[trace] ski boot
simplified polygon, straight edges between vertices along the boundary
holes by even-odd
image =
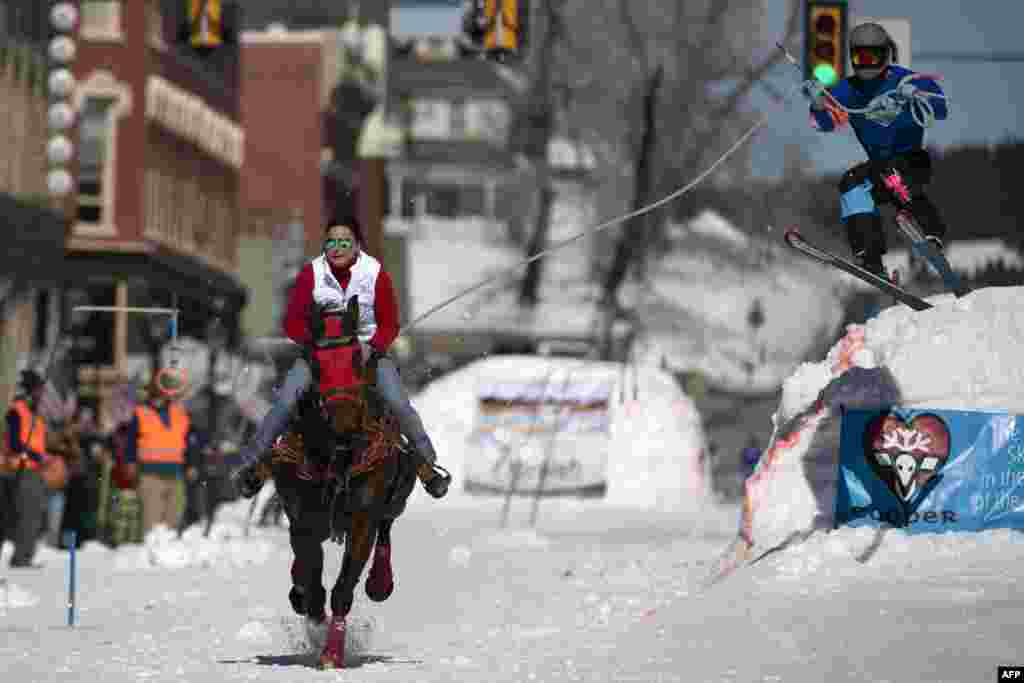
[[[881,254],[868,254],[863,250],[854,254],[855,263],[866,270],[895,284],[899,284],[894,276],[887,272],[883,263]]]

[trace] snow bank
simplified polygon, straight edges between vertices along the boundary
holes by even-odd
[[[662,510],[696,509],[705,504],[710,491],[705,462],[706,445],[699,415],[694,405],[668,374],[650,366],[625,369],[620,364],[587,362],[572,359],[525,356],[491,356],[477,361],[428,385],[413,401],[434,441],[441,463],[453,473],[454,484],[445,502],[453,505],[469,497],[461,488],[467,469],[464,454],[473,454],[468,441],[476,425],[478,410],[478,392],[482,382],[493,381],[495,377],[513,377],[526,382],[532,377],[545,377],[554,370],[568,371],[579,377],[583,367],[595,377],[606,378],[614,387],[609,405],[610,427],[606,476],[608,487],[604,500],[609,504]],[[426,497],[414,496],[410,503]]]
[[[820,530],[831,529],[839,447],[840,413],[842,406],[872,408],[894,403],[909,407],[1004,411],[1024,414],[1024,363],[1019,344],[1024,332],[1024,287],[982,289],[958,300],[951,295],[931,296],[932,309],[916,313],[903,306],[890,307],[864,325],[849,325],[845,336],[831,349],[823,362],[802,364],[784,384],[780,407],[773,417],[775,432],[756,470],[746,482],[739,537],[726,553],[716,571],[721,577],[740,564]]]
[[[184,569],[190,567],[216,567],[243,568],[248,566],[264,564],[275,552],[275,546],[271,540],[252,536],[247,538],[241,525],[232,521],[218,521],[212,527],[208,537],[204,537],[202,525],[192,525],[178,538],[177,532],[160,525],[147,534],[142,545],[130,545],[122,546],[111,552],[115,553],[114,566],[117,571],[128,572],[155,569]],[[223,519],[225,510],[221,509],[218,516]],[[250,533],[259,534],[258,528]],[[229,512],[227,516],[235,516]]]

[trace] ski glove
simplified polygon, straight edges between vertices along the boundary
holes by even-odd
[[[896,89],[894,93],[898,98],[904,101],[909,102],[913,100],[921,90],[910,82],[905,82]]]
[[[821,82],[816,79],[811,79],[804,82],[801,89],[804,94],[811,102],[812,107],[816,110],[824,110],[827,90]]]

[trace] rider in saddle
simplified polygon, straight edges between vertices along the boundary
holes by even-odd
[[[308,262],[300,272],[291,291],[284,324],[285,335],[304,348],[309,348],[314,341],[314,328],[319,324],[321,311],[328,309],[345,309],[351,299],[358,298],[359,317],[357,333],[362,351],[363,366],[369,370],[368,376],[375,379],[375,395],[387,405],[397,420],[402,433],[409,441],[420,459],[430,465],[431,477],[422,480],[425,490],[435,498],[444,497],[451,478],[435,467],[437,459],[436,452],[419,415],[411,404],[399,376],[396,363],[387,352],[399,332],[399,312],[391,277],[376,259],[361,250],[364,241],[359,221],[351,214],[330,219],[326,225],[322,254]],[[313,383],[313,369],[307,357],[302,355],[294,364],[288,373],[275,403],[263,420],[253,440],[241,450],[242,465],[233,475],[238,491],[248,497],[254,495],[263,484],[256,467],[262,459],[267,458],[274,440],[287,428],[294,408]]]

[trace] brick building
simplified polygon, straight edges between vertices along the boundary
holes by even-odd
[[[242,36],[241,119],[247,134],[240,188],[244,238],[239,246],[239,275],[252,292],[253,305],[246,310],[242,324],[249,336],[279,336],[278,325],[287,289],[306,256],[318,249],[325,206],[325,187],[321,174],[324,139],[322,120],[332,90],[337,32],[328,30],[272,31],[246,31]]]
[[[4,246],[0,253],[0,412],[5,412],[15,389],[18,370],[38,360],[55,335],[51,312],[54,300],[52,293],[61,272],[66,224],[62,214],[47,196],[46,179],[47,106],[46,7],[42,2],[33,7],[0,0],[0,150],[0,226]]]
[[[238,201],[244,137],[239,121],[238,44],[232,38],[232,2],[224,2],[224,44],[211,52],[199,53],[181,38],[186,5],[174,0],[103,1],[80,4],[77,59],[73,62],[76,155],[72,170],[78,187],[65,206],[70,223],[66,244],[63,290],[65,320],[86,343],[78,352],[78,378],[103,393],[110,383],[137,373],[165,330],[148,318],[122,312],[69,316],[73,304],[179,307],[179,335],[206,339],[212,318],[217,318],[228,332],[229,343],[238,341],[238,323],[247,292],[235,276],[240,219]]]

